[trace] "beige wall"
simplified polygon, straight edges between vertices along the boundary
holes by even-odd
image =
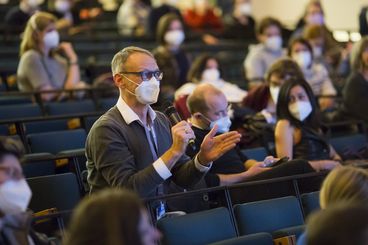
[[[326,22],[329,27],[334,30],[358,30],[358,15],[361,7],[368,4],[368,0],[321,0],[324,7],[326,18]],[[305,6],[308,0],[253,0],[253,12],[257,20],[268,15],[279,18],[286,26],[293,27],[304,11]]]

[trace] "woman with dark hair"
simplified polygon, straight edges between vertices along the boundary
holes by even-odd
[[[114,189],[107,189],[83,199],[74,212],[68,230],[64,244],[67,245],[83,245],[87,244],[102,245],[132,244],[143,245],[153,245],[157,243],[161,236],[158,230],[150,224],[148,214],[143,205],[136,194],[128,190]]]
[[[202,54],[195,59],[188,73],[187,79],[189,82],[185,84],[181,87],[175,92],[175,99],[177,100],[180,96],[187,95],[191,94],[197,85],[201,83],[209,83],[222,91],[225,95],[228,101],[232,103],[236,103],[241,102],[246,95],[247,95],[247,91],[240,89],[237,85],[227,82],[222,79],[222,70],[220,62],[216,57],[208,54]]]
[[[347,115],[356,119],[363,120],[367,123],[368,121],[368,114],[361,110],[366,107],[368,103],[368,45],[368,37],[364,37],[357,45],[357,52],[353,60],[353,71],[347,80],[344,88],[342,92],[343,98],[344,111]]]
[[[282,85],[279,93],[277,107],[277,115],[278,121],[275,130],[275,140],[277,157],[283,157],[287,156],[291,159],[305,159],[318,164],[330,164],[332,167],[338,165],[341,158],[329,144],[324,139],[321,132],[317,104],[311,88],[305,80],[301,79],[291,79]]]
[[[304,76],[302,72],[297,63],[293,60],[289,58],[281,58],[271,65],[273,66],[268,69],[265,77],[266,83],[260,85],[249,91],[248,95],[244,99],[242,102],[242,106],[252,109],[254,112],[262,114],[267,122],[272,124],[276,123],[276,108],[277,100],[281,85],[287,80],[291,78],[303,78]]]
[[[313,51],[311,46],[306,39],[302,38],[296,38],[291,40],[288,47],[288,56],[295,60],[298,64],[303,72],[305,78],[311,87],[313,92],[315,96],[335,96],[337,93],[332,83],[327,70],[322,64],[314,62],[313,55]],[[321,110],[329,108],[333,106],[334,100],[331,98],[320,98],[319,102]]]
[[[179,16],[173,13],[169,13],[161,17],[158,24],[156,35],[156,39],[159,45],[153,52],[153,54],[161,71],[165,74],[161,82],[161,95],[165,94],[164,97],[168,98],[173,97],[174,91],[186,82],[186,78],[190,65],[190,60],[187,54],[182,50],[181,46],[185,38],[185,35],[182,22]]]

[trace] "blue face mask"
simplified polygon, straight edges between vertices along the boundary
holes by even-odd
[[[210,122],[210,124],[209,126],[211,130],[216,124],[218,125],[218,129],[217,132],[222,133],[228,132],[230,128],[231,124],[231,120],[230,120],[229,116],[221,117],[220,119],[213,121],[209,120],[207,117],[202,114],[202,115],[206,120]]]

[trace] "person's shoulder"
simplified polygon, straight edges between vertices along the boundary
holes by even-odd
[[[328,75],[328,72],[325,66],[326,65],[320,64],[322,63],[313,62],[312,65],[312,70],[317,73],[327,73]]]
[[[292,126],[289,120],[285,119],[281,119],[277,121],[276,128],[287,130],[285,129],[291,129],[292,127]]]
[[[119,123],[119,119],[121,116],[119,111],[117,107],[115,106],[111,108],[96,120],[91,129],[91,131],[94,130],[96,130],[100,128],[109,127],[113,128],[116,127],[120,127],[121,125],[121,123]]]

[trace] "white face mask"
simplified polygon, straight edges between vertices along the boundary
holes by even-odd
[[[31,191],[25,179],[19,180],[9,180],[4,183],[0,186],[0,210],[5,214],[13,214],[23,212],[27,209],[29,203],[32,195]]]
[[[293,56],[293,58],[298,64],[302,69],[306,69],[310,66],[312,61],[312,57],[310,53],[311,52],[305,51],[300,51],[302,52],[295,53]]]
[[[321,25],[325,24],[324,23],[324,16],[322,14],[318,13],[310,15],[307,18],[307,20],[308,24]]]
[[[280,86],[270,86],[269,88],[271,97],[274,103],[277,104],[278,97],[280,89]]]
[[[127,80],[137,85],[138,85],[135,90],[135,93],[130,92],[132,91],[126,90],[130,93],[136,96],[137,100],[142,104],[153,104],[157,102],[158,97],[160,90],[160,83],[153,75],[152,78],[148,81],[143,81],[139,84],[135,82],[123,75]]]
[[[294,118],[300,120],[298,121],[302,121],[308,117],[312,111],[312,107],[309,101],[298,101],[294,103],[293,103],[288,106],[289,110],[289,111]]]
[[[39,3],[38,4],[38,0],[28,0],[27,3],[28,6],[32,8],[34,8],[38,7]]]
[[[229,116],[222,117],[219,119],[215,121],[212,121],[208,118],[202,114],[201,115],[209,122],[210,122],[209,128],[212,129],[215,125],[219,125],[218,126],[217,132],[222,133],[228,132],[230,128],[231,124],[231,121]]]
[[[267,37],[265,44],[265,45],[269,50],[273,51],[277,51],[281,50],[282,46],[282,38],[279,36],[273,36],[268,38]]]
[[[252,11],[252,7],[251,4],[247,3],[243,3],[238,6],[239,12],[240,14],[248,16],[251,15]]]
[[[61,0],[57,0],[55,3],[55,8],[58,12],[63,13],[68,12],[70,9],[70,3],[69,1]]]
[[[322,47],[318,46],[314,46],[316,47],[313,47],[313,54],[315,58],[320,58],[322,56],[323,52],[322,49],[323,51]]]
[[[165,34],[164,39],[167,43],[171,45],[178,46],[184,41],[185,36],[183,31],[181,30],[171,30],[173,31],[169,31]]]
[[[59,44],[59,33],[55,30],[49,32],[44,35],[44,39],[43,39],[45,47],[50,49],[52,48],[56,48]]]
[[[202,74],[202,81],[204,82],[213,83],[219,80],[220,78],[220,73],[218,69],[214,68],[209,68],[211,69],[205,69]]]

